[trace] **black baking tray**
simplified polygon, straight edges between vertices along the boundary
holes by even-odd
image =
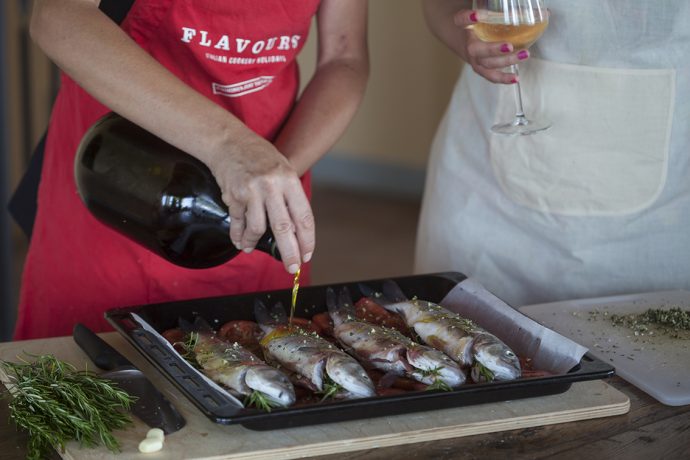
[[[422,391],[350,400],[331,401],[278,409],[267,412],[252,408],[244,408],[241,402],[206,379],[169,346],[159,334],[168,329],[178,327],[180,317],[190,322],[200,315],[216,328],[231,320],[254,320],[253,309],[255,298],[269,305],[279,301],[286,305],[290,305],[291,289],[282,290],[153,304],[115,309],[106,312],[106,318],[117,330],[211,420],[221,424],[239,424],[253,430],[265,430],[393,415],[499,401],[536,397],[562,393],[568,390],[573,382],[607,378],[614,375],[614,367],[587,353],[578,365],[565,374],[508,381],[465,385],[452,391]],[[392,278],[407,295],[439,303],[455,285],[466,278],[464,274],[453,272]],[[358,285],[363,283],[375,290],[380,290],[384,279],[377,279],[300,288],[295,316],[309,317],[326,310],[325,293],[327,287],[339,288],[346,285],[356,301],[360,295]]]

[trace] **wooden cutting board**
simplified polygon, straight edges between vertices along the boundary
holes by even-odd
[[[170,459],[290,459],[480,434],[624,414],[629,411],[630,402],[627,396],[600,380],[575,383],[568,392],[557,395],[395,416],[270,431],[252,431],[236,425],[226,426],[213,423],[202,414],[133,348],[123,337],[115,332],[100,335],[142,370],[152,381],[177,407],[187,420],[187,425],[181,430],[166,437],[163,450],[153,454],[140,454],[137,449],[138,444],[144,437],[149,428],[137,419],[132,428],[115,433],[123,449],[119,455],[110,453],[106,448],[82,449],[75,443],[68,444],[63,459],[119,459],[123,458]],[[24,352],[35,354],[51,354],[80,368],[95,367],[69,336],[53,339],[5,343],[0,344],[0,360],[14,360]]]

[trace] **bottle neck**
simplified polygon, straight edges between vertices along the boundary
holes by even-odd
[[[282,260],[279,250],[277,246],[277,242],[270,228],[259,240],[256,245],[256,249],[261,251],[269,255],[278,261]],[[224,220],[224,226],[229,233],[231,217],[227,215]]]

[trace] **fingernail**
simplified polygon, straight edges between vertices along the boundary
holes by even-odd
[[[524,60],[528,58],[529,56],[529,54],[527,50],[523,50],[519,52],[517,56],[519,60]]]
[[[518,82],[518,78],[517,77],[513,77],[511,80],[511,84],[512,82],[513,84]]]
[[[244,250],[242,251],[248,254],[252,252],[254,248],[248,247],[241,250]]]
[[[295,274],[299,268],[299,265],[297,264],[293,264],[288,267],[288,272],[291,274]]]
[[[303,258],[303,262],[306,263],[310,261],[312,257],[313,253],[312,252],[308,252],[310,253],[305,254]]]
[[[242,249],[240,243],[241,242],[234,241],[232,242],[235,247],[239,250],[241,250]]]
[[[478,22],[477,14],[476,12],[472,12],[469,17],[472,22]]]
[[[507,53],[511,51],[511,48],[509,44],[505,43],[501,45],[500,50],[502,52]]]

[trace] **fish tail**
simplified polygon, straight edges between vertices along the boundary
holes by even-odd
[[[346,315],[342,310],[336,295],[335,291],[329,286],[326,290],[326,303],[329,315],[333,321],[336,326],[343,323],[346,319]]]
[[[338,306],[340,310],[354,317],[355,309],[353,299],[348,288],[347,287],[343,287],[340,292],[338,298]]]
[[[382,284],[383,297],[390,303],[395,303],[407,301],[408,297],[404,293],[398,284],[391,280],[387,280]]]
[[[254,310],[255,318],[258,324],[263,325],[274,326],[288,323],[288,319],[286,311],[281,302],[277,302],[270,310],[261,300],[257,299],[255,301]]]
[[[188,321],[182,318],[178,318],[178,323],[179,327],[185,334],[189,334],[190,332],[194,332],[194,327],[191,322]]]
[[[288,324],[288,316],[286,310],[281,302],[277,302],[271,310],[271,316],[277,324]]]
[[[371,287],[367,285],[362,283],[358,283],[358,287],[363,296],[368,297],[375,297],[376,293]]]
[[[326,290],[326,304],[328,309],[328,313],[332,315],[338,311],[338,309],[335,291],[329,286]]]
[[[328,287],[326,294],[327,296],[327,305],[330,317],[334,321],[334,325],[337,326],[345,322],[355,319],[355,308],[349,291],[347,287],[343,287],[336,298],[336,294],[334,290]]]
[[[188,321],[183,318],[178,318],[178,322],[180,329],[184,332],[188,334],[192,332],[207,333],[213,335],[215,332],[209,323],[203,318],[199,316],[196,316],[193,323]]]
[[[271,325],[276,324],[276,321],[272,319],[270,312],[264,303],[260,300],[256,298],[254,305],[254,313],[256,321],[260,325]]]

